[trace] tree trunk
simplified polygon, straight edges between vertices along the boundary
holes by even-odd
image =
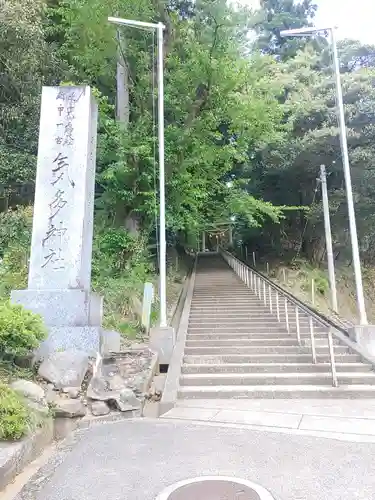
[[[129,123],[130,117],[129,94],[129,73],[127,64],[124,55],[125,46],[119,31],[117,35],[118,39],[118,51],[117,74],[117,118],[120,123],[124,125],[125,128],[127,128]]]

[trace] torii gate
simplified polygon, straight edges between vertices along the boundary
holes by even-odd
[[[228,241],[229,245],[233,245],[233,222],[218,222],[216,223],[206,224],[203,229],[201,235],[202,239],[201,251],[204,252],[206,251],[207,233],[210,238],[214,237],[215,241],[215,246],[216,248],[223,243],[223,240],[226,234],[228,234]]]

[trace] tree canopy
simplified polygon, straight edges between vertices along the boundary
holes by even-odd
[[[156,61],[155,35],[149,31],[115,26],[107,22],[108,15],[151,21],[162,21],[165,25],[165,112],[167,229],[170,234],[195,233],[205,225],[235,217],[238,240],[280,251],[305,252],[310,258],[318,260],[324,255],[323,226],[319,186],[316,180],[323,162],[329,171],[329,190],[336,252],[346,259],[350,258],[346,250],[348,238],[345,197],[335,103],[335,94],[330,47],[324,36],[308,39],[280,38],[280,30],[312,25],[317,7],[312,0],[262,0],[259,11],[254,11],[220,0],[4,0],[0,19],[0,182],[3,210],[16,205],[30,203],[35,176],[41,85],[88,84],[95,89],[100,111],[98,143],[96,197],[96,219],[101,228],[123,228],[143,235],[146,241],[153,238],[157,225],[158,195]],[[351,163],[362,252],[366,258],[372,259],[375,237],[374,223],[374,103],[375,47],[344,39],[339,46]]]

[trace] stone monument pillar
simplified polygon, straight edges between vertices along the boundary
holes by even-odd
[[[90,88],[83,87],[43,87],[42,99],[32,239],[28,281],[28,289],[13,291],[11,297],[13,302],[21,304],[26,308],[42,315],[49,330],[48,338],[41,348],[41,356],[46,352],[63,349],[76,349],[88,352],[97,352],[99,347],[102,307],[102,299],[92,294],[90,290],[96,153],[97,119],[97,106]]]

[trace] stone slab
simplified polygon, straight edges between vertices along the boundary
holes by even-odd
[[[277,413],[279,412],[284,413],[323,416],[330,416],[358,418],[369,418],[375,419],[375,400],[325,400],[316,399],[308,400],[284,399],[276,400],[258,400],[210,399],[212,400],[203,399],[201,400],[181,400],[177,401],[177,407],[188,407],[223,410],[257,411],[261,411]]]
[[[150,333],[150,349],[158,354],[159,364],[165,364],[169,365],[171,360],[174,347],[174,341],[175,333],[173,328],[168,326],[169,327],[155,327],[151,328]]]
[[[11,292],[11,300],[15,303],[20,304],[29,310],[42,316],[47,326],[52,326],[56,327],[63,326],[73,327],[78,326],[85,326],[89,325],[90,306],[90,296],[85,290],[16,290]]]
[[[47,340],[42,343],[36,354],[36,358],[43,358],[51,352],[69,350],[73,349],[74,350],[81,351],[93,357],[99,352],[100,344],[101,328],[88,326],[86,327],[49,327]]]
[[[162,415],[162,418],[170,418],[194,420],[210,421],[218,414],[218,410],[214,409],[185,408],[179,407],[175,407],[170,410]]]
[[[299,427],[302,430],[307,430],[331,432],[343,433],[361,435],[375,435],[375,419],[365,419],[345,417],[329,417],[305,415],[302,419],[301,423]]]
[[[221,410],[214,415],[213,421],[227,423],[225,422],[251,425],[273,427],[290,428],[297,429],[300,423],[302,416],[297,414],[275,413],[260,411],[248,411],[226,410]]]

